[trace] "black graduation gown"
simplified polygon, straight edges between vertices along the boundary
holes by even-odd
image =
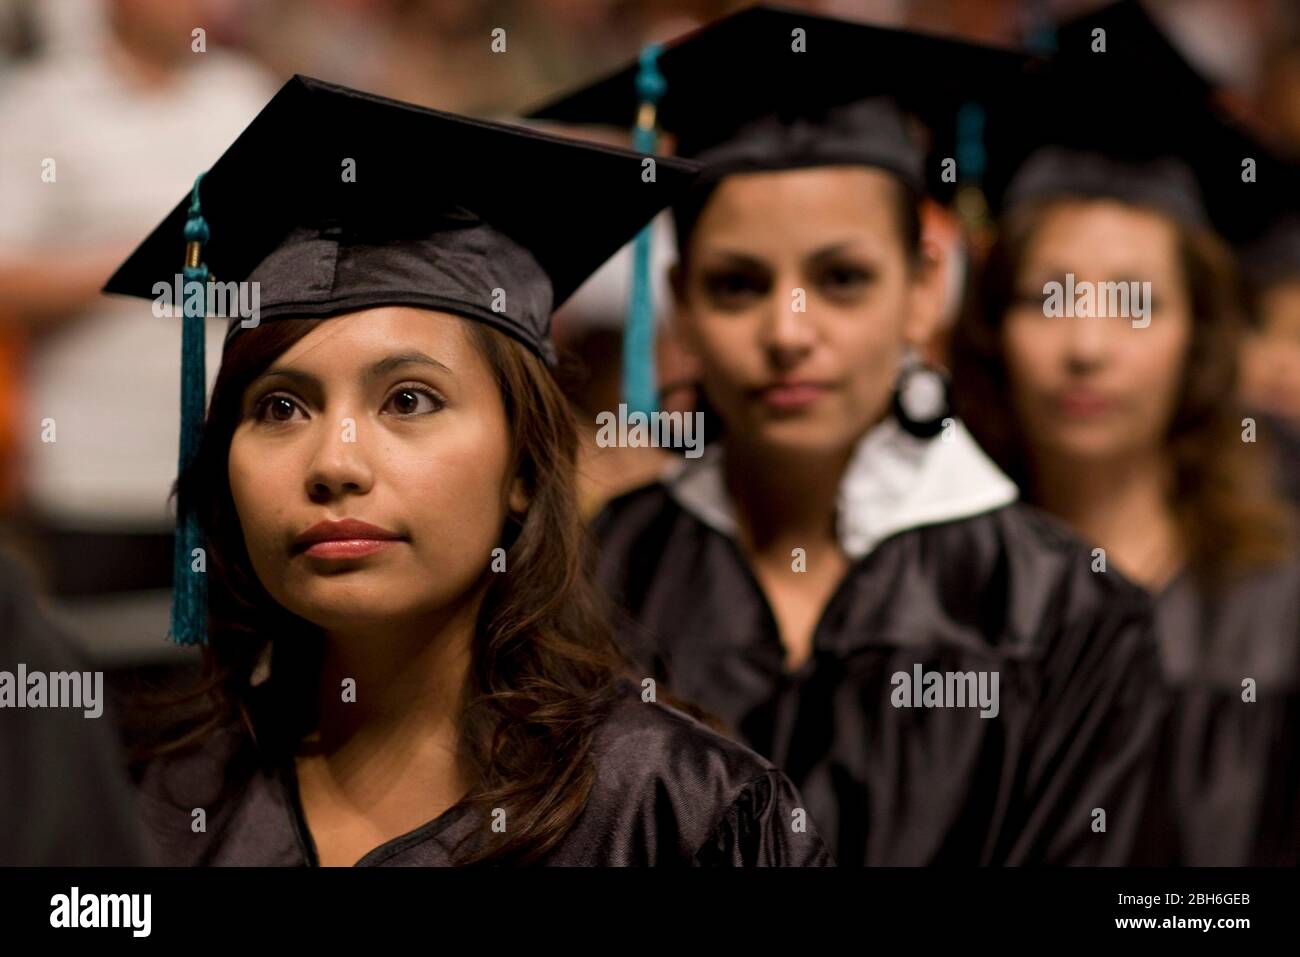
[[[543,862],[552,866],[658,865],[733,866],[834,866],[814,826],[803,827],[802,801],[785,776],[764,760],[671,706],[643,702],[637,687],[623,680],[620,697],[596,735],[593,749],[598,781],[577,824]],[[298,797],[291,749],[267,747],[270,709],[256,702],[269,700],[269,683],[259,687],[251,713],[260,747],[241,723],[230,723],[197,750],[151,760],[139,777],[143,813],[157,862],[170,865],[241,865],[316,866],[319,860]],[[430,821],[369,851],[356,866],[446,866],[459,841],[461,854],[473,848],[473,831],[488,835],[491,822],[459,804]],[[206,833],[191,831],[193,808],[207,810]]]
[[[100,717],[86,718],[84,709],[51,708],[0,710],[0,855],[0,866],[71,866],[136,865],[146,860],[126,772],[124,755],[113,723],[112,710],[106,705]],[[20,662],[31,672],[86,671],[89,667],[71,642],[40,607],[32,577],[15,562],[0,553],[0,670],[16,674]]]
[[[1164,708],[1149,599],[1117,573],[1093,573],[1090,553],[1064,526],[1025,505],[1011,504],[945,522],[937,490],[958,471],[948,496],[955,504],[991,465],[980,452],[910,468],[929,453],[907,437],[864,442],[855,460],[888,454],[899,505],[929,520],[886,536],[853,563],[816,625],[811,658],[795,673],[787,673],[774,615],[735,540],[708,517],[716,502],[689,509],[670,480],[616,498],[596,519],[600,581],[624,611],[618,630],[628,650],[674,693],[716,714],[746,743],[784,769],[796,783],[839,865],[1122,863],[1132,852],[1151,775],[1151,755]],[[975,708],[895,708],[893,675],[913,675],[918,664],[923,672],[998,672],[1000,712],[984,719]],[[1105,832],[1094,831],[1094,809],[1105,810]]]
[[[1152,859],[1211,866],[1300,865],[1300,558],[1254,573],[1217,594],[1209,594],[1184,573],[1156,598],[1162,665],[1175,699],[1161,751],[1166,771],[1162,799],[1147,830],[1158,848]],[[1253,695],[1242,682],[1253,679]]]
[[[1280,494],[1293,503],[1300,505],[1300,423],[1267,413],[1253,412],[1259,423],[1259,433],[1271,443],[1277,474],[1277,488]]]

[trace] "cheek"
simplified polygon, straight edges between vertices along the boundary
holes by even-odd
[[[857,362],[865,362],[876,365],[894,360],[900,355],[905,344],[906,310],[906,299],[902,290],[892,290],[887,293],[879,293],[869,296],[862,302],[851,305],[822,305],[819,310],[826,344],[839,355]]]
[[[1008,317],[1003,327],[1002,341],[1008,377],[1014,391],[1032,393],[1045,390],[1050,387],[1053,371],[1062,365],[1063,337],[1059,335],[1060,324],[1047,325],[1041,318],[1024,319],[1013,316]]]
[[[290,486],[297,472],[283,460],[283,456],[267,455],[264,450],[258,451],[237,432],[232,440],[228,462],[228,478],[235,507],[248,552],[255,569],[264,580],[270,568],[287,560],[282,554],[284,543],[282,532],[286,524],[280,517],[293,492]]]
[[[896,313],[882,314],[874,310],[868,311],[858,309],[835,317],[824,325],[827,350],[839,366],[850,385],[849,392],[860,405],[866,403],[873,411],[892,393],[902,361],[904,346],[902,318]]]
[[[1130,388],[1147,398],[1149,405],[1163,412],[1171,411],[1177,402],[1187,360],[1191,334],[1190,323],[1186,318],[1170,318],[1158,326],[1155,322],[1145,330],[1133,330],[1127,373]]]
[[[508,462],[504,425],[475,417],[450,422],[425,441],[393,442],[382,457],[383,480],[389,486],[402,515],[408,519],[417,549],[441,552],[444,559],[454,558],[453,552],[476,558],[496,544],[505,515],[502,494]]]
[[[762,317],[756,308],[748,312],[723,314],[713,313],[698,315],[692,326],[692,341],[700,363],[702,375],[710,384],[728,391],[742,388],[760,376],[764,366],[764,354],[760,342],[759,330]]]

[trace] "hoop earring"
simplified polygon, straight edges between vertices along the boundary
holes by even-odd
[[[951,416],[950,385],[949,377],[940,369],[917,357],[911,357],[904,362],[893,392],[893,413],[903,430],[919,438],[933,438],[943,430],[945,421]]]

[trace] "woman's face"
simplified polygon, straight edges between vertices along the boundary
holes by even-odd
[[[283,353],[246,388],[228,459],[229,483],[252,564],[262,585],[283,607],[326,630],[413,619],[446,609],[472,592],[488,567],[508,510],[526,507],[522,489],[510,474],[509,432],[502,398],[491,370],[459,318],[412,308],[386,306],[325,321]],[[396,534],[396,539],[362,555],[340,554],[346,546],[319,546],[307,551],[295,539],[318,522],[357,519]]]
[[[904,246],[895,200],[897,185],[889,173],[855,166],[731,174],[717,186],[698,219],[691,239],[688,264],[677,277],[678,319],[683,341],[699,362],[707,396],[730,432],[756,445],[793,450],[828,451],[845,449],[886,413],[905,344],[923,344],[936,316],[935,269],[916,267]]]
[[[1282,416],[1300,425],[1300,281],[1293,280],[1275,285],[1262,294],[1260,306],[1261,328],[1249,337],[1243,350],[1242,371],[1243,398],[1252,406]]]
[[[1081,462],[1125,458],[1160,448],[1175,412],[1192,332],[1192,310],[1178,256],[1176,227],[1161,214],[1111,201],[1064,201],[1049,206],[1029,241],[1017,275],[1016,295],[1001,327],[1013,408],[1036,455],[1051,455]],[[1142,315],[1131,297],[1127,314],[1115,315],[1104,282],[1138,283],[1137,290],[1150,289],[1149,314]],[[1048,314],[1046,284],[1059,283],[1067,299],[1073,274],[1075,315]],[[1093,289],[1095,310],[1090,318],[1079,314],[1083,289]]]

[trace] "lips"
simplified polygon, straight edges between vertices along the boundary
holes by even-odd
[[[310,527],[295,539],[292,550],[295,554],[303,553],[321,557],[354,557],[381,549],[389,543],[400,540],[402,536],[395,532],[357,519],[350,518],[336,521],[322,521]]]
[[[813,403],[830,391],[832,385],[822,382],[792,380],[776,382],[755,390],[756,397],[772,409],[787,410],[803,408]]]
[[[1101,393],[1089,390],[1071,390],[1057,395],[1055,401],[1057,408],[1066,415],[1076,417],[1085,417],[1097,415],[1107,412],[1113,407],[1113,400]]]

